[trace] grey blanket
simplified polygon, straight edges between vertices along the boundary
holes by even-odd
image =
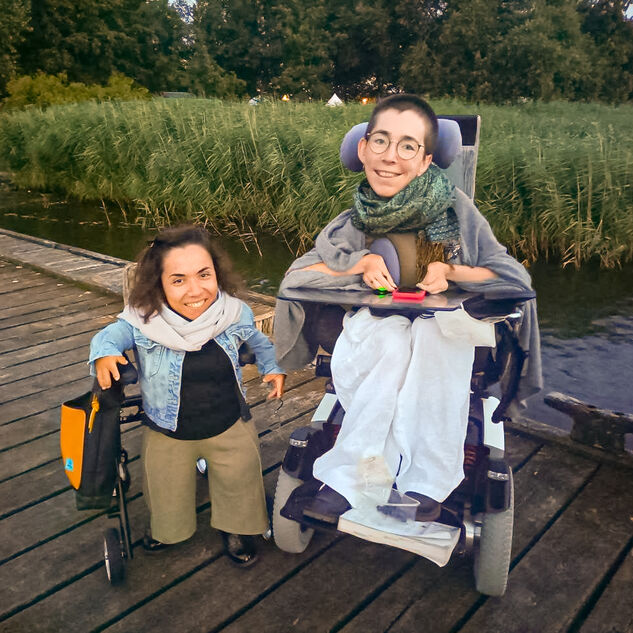
[[[313,264],[323,262],[331,269],[337,271],[348,270],[370,251],[365,246],[365,235],[351,224],[349,209],[333,219],[318,235],[313,249],[293,262],[280,285],[280,295],[285,289],[298,288],[345,289],[352,290],[366,289],[361,275],[334,276],[314,271],[301,270]],[[531,289],[531,279],[525,268],[507,253],[506,249],[496,239],[488,223],[471,201],[461,190],[456,189],[452,206],[459,220],[461,250],[452,263],[489,268],[498,275],[497,279],[476,283],[458,283],[459,287],[467,291],[523,291]],[[277,300],[274,324],[274,337],[278,363],[286,370],[299,369],[313,360],[316,350],[307,340],[303,332],[305,313],[301,303],[283,300]],[[521,401],[540,390],[543,386],[538,323],[535,299],[526,303],[519,333],[519,344],[528,355],[521,377],[517,399]]]

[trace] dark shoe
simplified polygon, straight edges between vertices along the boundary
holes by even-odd
[[[437,520],[441,513],[441,504],[428,496],[412,491],[408,491],[404,494],[419,502],[419,505],[416,512],[416,521],[423,522],[428,522]]]
[[[258,559],[254,537],[249,535],[241,535],[220,531],[224,546],[225,553],[234,564],[241,567],[246,567],[255,563]]]
[[[154,552],[161,551],[171,546],[169,544],[163,543],[159,541],[152,538],[149,532],[146,532],[143,538],[142,544],[144,549],[149,552]]]
[[[346,498],[325,484],[319,491],[314,498],[305,508],[303,513],[305,517],[332,524],[337,524],[340,516],[352,507]]]

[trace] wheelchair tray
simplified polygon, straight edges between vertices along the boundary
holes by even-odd
[[[432,314],[437,311],[452,311],[460,308],[465,300],[479,295],[452,289],[443,293],[432,295],[427,294],[421,302],[403,301],[394,301],[391,294],[383,295],[378,295],[369,290],[332,290],[309,288],[304,289],[288,289],[278,296],[278,300],[283,300],[341,305],[351,307],[369,307],[373,312],[396,313],[403,313]]]

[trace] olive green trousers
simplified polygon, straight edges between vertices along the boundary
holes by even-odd
[[[144,429],[142,454],[144,496],[150,512],[152,538],[167,544],[181,542],[192,536],[196,528],[196,459],[206,459],[211,505],[211,526],[225,532],[248,535],[264,533],[268,528],[268,521],[257,433],[253,423],[240,420],[220,435],[202,440],[176,440],[148,428]]]

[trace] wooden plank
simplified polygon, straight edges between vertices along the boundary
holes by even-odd
[[[66,303],[57,300],[40,310],[3,319],[0,322],[0,333],[3,338],[7,338],[14,334],[16,328],[38,324],[41,329],[45,329],[55,322],[55,318],[78,314],[84,314],[88,311],[100,308],[105,311],[120,310],[122,304],[116,297],[89,292]]]
[[[6,621],[0,624],[0,631],[13,632],[23,630],[31,632],[56,630],[83,632],[117,620],[129,610],[133,614],[116,627],[124,631],[142,631],[151,630],[144,618],[149,616],[158,631],[181,630],[186,621],[178,621],[183,613],[191,620],[193,611],[202,614],[193,618],[203,627],[207,601],[211,595],[225,596],[222,605],[222,612],[214,616],[230,616],[245,603],[257,598],[259,588],[255,585],[272,586],[299,565],[304,564],[330,544],[327,538],[315,539],[314,552],[297,557],[290,557],[277,550],[272,543],[263,543],[260,548],[262,561],[249,571],[235,569],[222,554],[221,542],[218,534],[208,526],[209,512],[205,511],[199,515],[197,533],[188,541],[171,550],[153,555],[136,548],[134,560],[128,565],[128,574],[124,586],[112,588],[108,586],[103,567],[99,567]],[[158,611],[142,608],[141,627],[136,629],[135,610],[149,600],[157,602]],[[171,603],[173,616],[160,605],[164,591],[175,597]],[[193,593],[183,602],[181,596],[188,596],[188,591]],[[205,597],[198,604],[197,598],[200,594]],[[267,476],[267,488],[272,477]]]
[[[29,266],[52,275],[88,285],[117,294],[121,294],[122,288],[122,271],[127,261],[72,247],[68,247],[50,242],[46,245],[34,245],[24,244],[29,241],[17,233],[15,238],[6,239],[0,235],[0,251],[4,259]],[[59,249],[52,248],[59,245]]]
[[[16,265],[8,265],[8,266],[0,270],[0,286],[5,286],[12,283],[19,283],[20,280],[28,280],[42,277],[42,273],[40,272],[15,266]]]
[[[392,583],[419,560],[416,556],[398,549],[371,544],[358,539],[348,538],[341,544],[324,553],[319,559],[269,596],[264,597],[261,601],[229,627],[227,631],[246,631],[255,628],[264,631],[283,630],[281,622],[293,622],[292,631],[322,631],[336,630],[352,617],[388,585]],[[523,450],[516,453],[517,459],[528,456],[534,449],[534,444],[527,442],[518,442],[523,445]],[[323,587],[327,587],[327,610],[323,609]],[[371,627],[360,629],[366,631],[385,630]],[[338,603],[334,596],[339,596],[342,602]],[[379,562],[375,568],[372,562]]]
[[[93,273],[98,271],[101,272],[105,268],[112,271],[112,267],[103,264],[99,262],[90,262],[83,259],[78,259],[71,263],[65,261],[63,265],[59,265],[59,269],[63,271],[66,274],[71,274],[79,281],[83,278],[89,278]],[[117,272],[121,269],[114,267]],[[49,267],[55,268],[54,264]]]
[[[15,351],[69,336],[97,327],[104,327],[114,319],[118,310],[112,306],[111,314],[105,314],[103,309],[88,310],[85,315],[77,314],[67,317],[58,317],[52,321],[61,323],[61,325],[51,329],[40,330],[40,326],[33,324],[25,325],[21,335],[4,340],[0,340],[0,354]]]
[[[515,475],[515,522],[513,538],[513,559],[515,563],[531,545],[533,539],[562,511],[595,470],[596,466],[588,460],[581,460],[553,446],[544,446]],[[371,614],[376,616],[379,606],[389,610],[391,603],[399,605],[390,612],[393,633],[404,633],[423,617],[434,623],[434,633],[449,632],[485,599],[475,591],[471,557],[455,560],[446,578],[442,578],[429,585],[422,579],[424,568],[414,568],[410,574],[404,576],[395,588],[370,607]],[[416,595],[406,601],[406,586],[420,587]],[[509,587],[519,583],[512,572],[509,579]],[[550,590],[554,590],[546,576],[541,580]],[[344,631],[359,631],[358,625],[353,624]],[[359,625],[370,615],[362,613]],[[489,599],[489,601],[503,603],[504,599]],[[486,624],[482,630],[495,630]]]
[[[55,409],[59,407],[62,402],[91,389],[93,379],[89,376],[64,384],[30,396],[26,396],[18,400],[10,402],[4,405],[0,411],[0,425],[10,423],[17,424],[20,420],[25,419],[35,414],[43,412],[49,409]]]
[[[274,590],[279,583],[286,582],[293,583],[295,569],[309,564],[341,537],[318,533],[312,540],[309,551],[299,555],[291,555],[280,551],[271,543],[263,543],[260,549],[260,562],[250,571],[237,569],[224,557],[220,557],[162,593],[146,604],[104,630],[110,633],[149,630],[176,630],[186,632],[216,630],[242,611],[247,609],[262,596]],[[146,563],[145,569],[130,569],[129,583],[138,583],[146,575],[151,573]],[[280,633],[294,629],[292,619],[276,630]],[[238,629],[242,631],[264,631],[259,622],[254,629]],[[298,616],[301,611],[301,604],[298,600],[295,604]]]
[[[69,253],[63,250],[38,246],[33,246],[27,252],[29,256],[28,259],[29,263],[34,262],[38,262],[43,267],[47,267],[55,263],[66,261],[69,257]],[[12,250],[12,254],[14,257],[18,254],[16,250]]]
[[[0,497],[4,506],[14,499],[13,507],[33,502],[44,493],[41,486],[30,486],[31,478],[39,481],[42,476],[38,467],[61,470],[61,466],[57,461],[59,457],[59,411],[57,407],[50,411],[46,419],[40,422],[41,430],[52,428],[56,432],[50,433],[31,442],[27,442],[5,451],[5,457],[0,464],[0,481],[11,479],[0,486]],[[314,380],[310,370],[302,370],[290,376],[287,382],[286,402],[280,411],[274,412],[278,407],[277,401],[268,403],[265,399],[270,386],[256,380],[252,381],[249,391],[249,401],[253,407],[253,420],[260,434],[267,433],[273,428],[281,426],[315,408],[323,394],[323,379]],[[62,477],[59,485],[46,490],[47,494],[57,494],[69,487],[66,478]],[[130,458],[138,457],[138,451],[126,446]],[[5,425],[10,429],[22,427],[21,423]],[[30,497],[25,498],[25,489],[34,489]],[[126,443],[130,434],[125,432],[123,436]],[[27,427],[31,427],[33,419],[29,419]],[[0,514],[9,511],[5,507]],[[55,459],[54,465],[48,463]]]
[[[317,389],[323,396],[325,380],[321,378],[315,380],[314,368],[306,366],[306,368],[292,372],[287,377],[285,383],[285,392],[282,405],[273,421],[285,418],[292,414],[291,408],[285,406],[293,402],[300,402],[301,397],[313,398],[312,390]],[[270,385],[262,381],[254,365],[249,365],[243,368],[243,378],[247,378],[247,370],[251,378],[246,384],[246,399],[250,407],[255,407],[260,403],[264,402],[270,390]],[[280,406],[276,399],[270,403],[275,410]],[[297,392],[298,388],[307,389],[308,391]],[[260,415],[253,410],[253,415]]]
[[[63,351],[46,357],[33,360],[8,368],[0,369],[0,385],[4,385],[29,378],[34,378],[51,371],[60,371],[67,367],[79,363],[83,363],[88,372],[87,360],[88,354],[88,348],[85,344],[76,348]]]
[[[11,254],[14,257],[19,254],[20,259],[24,258],[25,263],[33,265],[40,266],[45,263],[47,271],[53,273],[67,270],[72,270],[73,266],[85,264],[86,260],[82,257],[69,254],[63,254],[60,258],[57,253],[52,259],[50,256],[50,251],[35,246],[34,248],[21,250],[14,249]]]
[[[102,548],[101,541],[101,530],[113,524],[103,516],[98,516],[89,522],[77,526],[5,563],[2,567],[3,573],[15,580],[10,583],[0,584],[0,621],[13,613],[18,613],[25,607],[61,589],[76,578],[81,582],[82,577],[101,565]],[[139,590],[147,597],[159,588],[172,582],[185,561],[181,560],[182,550],[187,547],[184,543],[177,552],[165,551],[166,556],[161,558],[161,574],[153,573],[154,579],[147,578],[147,583],[140,583]],[[101,585],[97,594],[86,595],[85,588],[71,585],[76,603],[65,608],[69,626],[82,617],[80,612],[86,607],[81,601],[85,599],[94,602],[107,586],[105,576],[100,569],[102,576]],[[147,522],[147,512],[141,498],[129,501],[128,507],[134,538],[139,538]],[[26,618],[30,630],[46,630],[47,620],[40,620],[40,610],[32,606],[26,611],[22,611],[20,619],[11,618],[12,626],[22,626],[18,623]],[[276,447],[271,452],[267,439],[262,438],[262,466],[266,470],[278,462],[279,456]],[[293,427],[307,423],[311,414],[306,414],[281,428],[278,432],[288,437]],[[199,564],[206,556],[205,548],[198,548],[192,554],[195,558],[194,565]],[[45,609],[59,609],[59,600],[53,595],[53,604],[46,600]],[[275,483],[268,477],[269,487]],[[130,598],[127,593],[123,597],[126,601]],[[12,630],[4,628],[0,624],[0,630]],[[175,565],[176,569],[170,568],[171,563]],[[205,509],[203,503],[199,510]],[[220,553],[216,549],[215,556]]]
[[[0,427],[0,451],[5,450],[12,445],[19,444],[34,439],[58,429],[59,423],[59,411],[58,406],[63,401],[58,396],[54,396],[52,408],[42,412],[23,417],[24,407],[17,407],[17,412],[19,416],[19,424],[12,424],[17,420],[13,419],[6,420],[4,425]],[[278,424],[292,407],[295,400],[300,403],[302,399],[310,400],[319,397],[319,393],[323,393],[323,381],[319,380],[311,387],[309,393],[293,393],[293,389],[313,380],[315,371],[311,368],[307,368],[291,374],[286,381],[286,394],[283,407],[277,411],[279,405],[277,401],[269,403],[265,413],[266,419],[272,424]],[[269,392],[270,387],[261,380],[254,366],[249,366],[244,373],[244,377],[247,390],[247,400],[252,407],[264,402]],[[69,390],[61,397],[64,401],[81,394],[80,388],[66,380],[62,380],[60,386],[67,385]],[[88,372],[83,360],[77,367],[78,374],[88,379]],[[54,380],[48,384],[48,389],[58,387],[58,382]],[[131,388],[126,392],[132,396],[138,388]],[[82,367],[86,368],[84,372],[80,371]],[[265,424],[262,420],[262,431]],[[85,383],[89,387],[92,383]]]
[[[0,452],[9,448],[34,440],[50,433],[59,431],[59,409],[55,407],[43,412],[29,416],[20,420],[20,424],[14,424],[8,423],[0,426]],[[256,398],[263,400],[265,393],[263,389],[259,397],[255,386],[259,380],[257,372],[253,366],[244,367],[244,379],[248,390],[247,399],[254,403]],[[287,390],[311,378],[314,371],[293,372],[287,381]],[[83,363],[87,355],[87,348],[84,346],[72,351]],[[34,362],[44,363],[50,359],[56,360],[60,354]],[[79,395],[74,388],[65,399],[69,399],[74,395]],[[25,365],[18,365],[10,370],[20,369]],[[133,389],[128,391],[128,395],[134,395]],[[253,381],[249,383],[250,377]],[[47,456],[52,458],[53,454]]]
[[[97,293],[91,291],[69,286],[61,283],[57,283],[54,288],[40,292],[35,296],[31,293],[26,293],[20,298],[13,295],[11,299],[11,306],[0,306],[0,326],[4,319],[44,310],[53,303],[59,302],[60,305],[67,305],[73,302],[76,297],[79,298],[85,295],[96,295]]]
[[[59,352],[89,344],[94,334],[108,324],[106,322],[95,325],[93,324],[84,331],[51,341],[27,347],[11,352],[6,352],[0,355],[0,369],[11,367],[32,360],[39,358],[43,358]]]
[[[53,283],[51,277],[40,272],[30,268],[20,267],[10,264],[8,267],[2,270],[0,280],[0,295],[6,292],[13,292],[17,289],[21,289],[22,283],[27,289],[32,283],[41,284]]]
[[[572,417],[573,421],[570,437],[573,441],[609,452],[621,455],[626,455],[625,444],[625,436],[633,432],[633,415],[604,408],[600,408],[577,399],[569,395],[556,392],[549,392],[544,399],[545,403],[555,409]]]
[[[438,631],[563,631],[590,633],[609,627],[633,632],[630,603],[632,528],[630,518],[631,496],[621,472],[603,467],[588,484],[595,464],[554,446],[540,446],[540,442],[508,436],[508,452],[519,466],[516,477],[517,502],[513,562],[509,592],[502,600],[487,599],[474,592],[470,559],[456,559],[444,570],[410,554],[341,536],[317,537],[306,553],[298,557],[277,551],[271,543],[264,546],[262,560],[251,574],[229,566],[216,533],[208,530],[206,482],[200,477],[199,532],[187,543],[155,556],[146,555],[138,546],[125,587],[109,588],[101,562],[101,530],[114,522],[74,511],[74,499],[58,460],[58,404],[86,386],[67,380],[83,365],[89,340],[102,323],[89,332],[63,332],[63,337],[0,353],[0,419],[6,409],[19,404],[0,426],[0,515],[4,534],[0,542],[0,631],[70,630],[201,630],[392,631]],[[293,428],[307,423],[322,393],[322,380],[317,384],[306,371],[295,390],[290,389],[279,412],[276,402],[264,402],[268,390],[248,367],[244,376],[251,378],[249,397],[261,439],[267,491],[274,489],[276,470]],[[55,335],[94,301],[86,298],[82,309],[56,284],[0,294],[0,339],[15,341],[45,332],[54,318]],[[130,502],[133,532],[139,538],[148,517],[141,496]],[[33,281],[33,273],[0,263],[0,289],[22,272]],[[128,433],[131,453],[139,454],[140,429]],[[132,461],[133,491],[140,492],[139,459]],[[14,301],[4,309],[8,297],[25,303],[23,320]],[[75,261],[80,271],[103,270],[95,265]],[[64,374],[63,384],[55,375]]]
[[[633,498],[629,477],[623,477],[617,469],[603,466],[565,512],[517,565],[512,574],[512,581],[503,600],[488,600],[463,629],[464,633],[486,630],[501,630],[505,633],[524,632],[527,622],[538,622],[538,633],[565,631],[596,588],[615,560],[633,536],[633,523],[630,518]]]
[[[555,443],[563,449],[584,458],[600,463],[608,464],[629,473],[633,470],[633,461],[630,454],[619,455],[575,442],[571,439],[568,431],[528,418],[518,418],[508,423],[508,428],[517,433],[549,443]]]
[[[63,372],[57,369],[19,380],[0,386],[0,400],[5,405],[20,399],[24,397],[34,395],[55,387],[62,386],[85,377],[89,376],[89,369],[85,359],[80,362],[64,367]]]
[[[22,293],[29,289],[33,292],[35,292],[37,288],[44,286],[45,287],[50,287],[51,281],[48,277],[43,276],[38,278],[20,280],[20,283],[5,284],[4,286],[0,286],[0,305],[8,305],[11,300],[11,295]]]
[[[61,486],[58,494],[46,496],[41,502],[7,518],[2,523],[7,538],[0,539],[0,565],[5,561],[38,544],[47,541],[85,521],[94,513],[81,513],[76,511],[74,491],[69,487],[66,476],[59,476]],[[141,492],[141,474],[140,455],[142,435],[142,428],[138,426],[123,434],[123,444],[128,453],[130,461],[130,472],[132,484],[128,494],[130,498]],[[283,442],[283,446],[287,446],[290,431],[286,429],[281,433],[273,433],[263,444],[266,454],[273,459],[279,448],[279,442]],[[1,513],[6,503],[13,501],[9,495],[3,495]],[[55,465],[58,472],[63,475],[62,463],[58,461]],[[208,499],[205,489],[200,503],[205,503]]]
[[[631,590],[633,586],[633,551],[629,550],[622,563],[595,605],[589,616],[581,627],[578,633],[633,633],[633,601],[631,597]]]
[[[48,434],[59,431],[59,409],[50,409],[46,411],[23,419],[20,424],[10,424],[0,425],[0,452],[5,451],[10,448],[31,441]],[[10,459],[5,454],[5,460]]]
[[[3,265],[0,269],[0,281],[5,281],[14,278],[18,275],[31,278],[38,276],[43,276],[41,272],[20,266],[9,262],[3,261]]]
[[[401,550],[393,550],[347,537],[317,534],[313,539],[307,552],[300,555],[290,555],[268,547],[263,548],[261,565],[248,575],[229,566],[224,558],[205,568],[175,587],[105,630],[109,632],[140,630],[144,623],[155,626],[161,621],[178,622],[178,630],[184,632],[229,631],[242,632],[329,631],[341,613],[345,613],[386,576],[386,570],[414,556]],[[222,579],[222,591],[209,591],[209,587],[216,586],[218,577]],[[269,603],[274,603],[278,608],[261,610]],[[318,611],[316,619],[305,614]],[[191,608],[199,604],[194,615]],[[234,620],[242,612],[246,613]]]
[[[4,517],[17,512],[21,509],[29,507],[70,490],[69,481],[65,475],[59,453],[59,434],[55,433],[36,441],[46,443],[42,448],[55,456],[47,461],[33,451],[30,455],[26,449],[27,445],[23,445],[4,455],[2,466],[4,478],[0,483],[0,517]],[[138,457],[138,448],[135,450],[134,439],[129,431],[123,435],[124,448],[129,449],[131,458]],[[15,465],[22,457],[24,461],[24,471],[16,473]]]
[[[10,248],[12,244],[16,248],[21,250],[27,248],[41,248],[42,252],[70,254],[117,265],[122,267],[127,261],[119,258],[104,254],[98,253],[79,247],[62,244],[49,240],[19,233],[5,229],[0,229],[0,244],[5,248]]]
[[[13,498],[21,500],[24,496],[21,487],[25,481],[32,477],[30,471],[37,469],[55,460],[55,468],[61,470],[60,449],[60,441],[58,429],[32,441],[15,446],[4,452],[0,465],[0,489],[3,493],[0,503],[0,514],[7,512],[7,506]],[[3,486],[7,480],[13,480],[17,478],[21,481],[14,481],[12,487],[16,489],[13,494]],[[41,487],[38,491],[40,496],[50,491]],[[57,412],[57,426],[59,426],[59,413]],[[16,425],[8,425],[12,428]],[[68,482],[62,482],[67,486]]]
[[[285,630],[300,631],[329,631],[350,616],[352,612],[400,570],[415,559],[414,555],[399,549],[385,547],[350,537],[345,537],[282,585],[273,593],[265,596],[242,616],[223,630],[232,633],[255,630],[261,633],[274,633]],[[323,596],[327,596],[326,607]],[[197,627],[189,630],[203,630]]]
[[[98,515],[102,515],[103,511],[77,511],[74,490],[68,486],[63,493],[46,498],[42,501],[2,520],[2,525],[5,538],[0,539],[0,565],[11,559],[67,532]],[[141,427],[128,434],[126,440],[138,457],[129,464],[131,480],[129,499],[139,495],[142,489],[142,467],[139,457],[142,439]],[[61,461],[57,467],[63,472]]]

